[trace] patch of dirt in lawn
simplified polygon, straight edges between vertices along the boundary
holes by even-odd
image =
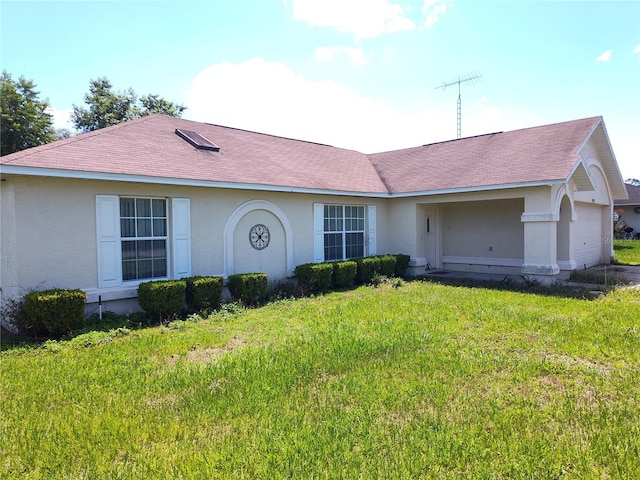
[[[244,346],[247,342],[245,340],[238,338],[233,338],[226,344],[222,346],[202,348],[200,347],[194,347],[188,351],[185,355],[173,354],[169,357],[169,364],[174,365],[181,357],[191,363],[195,363],[204,365],[220,357],[224,354]]]

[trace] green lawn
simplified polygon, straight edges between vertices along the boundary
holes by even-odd
[[[640,290],[618,290],[593,301],[411,281],[401,286],[364,287],[314,298],[277,302],[258,309],[221,313],[200,321],[177,321],[162,327],[89,333],[67,341],[9,350],[0,355],[0,478],[129,479],[301,478],[306,479],[517,478],[636,478],[640,469]]]
[[[614,257],[616,262],[629,265],[640,265],[640,240],[614,240]]]

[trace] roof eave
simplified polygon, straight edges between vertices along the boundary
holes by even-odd
[[[430,190],[407,192],[399,192],[390,194],[390,198],[405,198],[426,196],[445,195],[465,193],[490,192],[491,191],[516,189],[521,188],[548,187],[566,183],[566,179],[558,179],[556,180],[550,180],[530,182],[524,182],[505,184],[500,184],[481,186],[473,186],[457,188]]]
[[[372,198],[387,198],[391,196],[386,192],[378,192],[335,190],[274,185],[249,183],[240,183],[190,179],[180,179],[168,177],[160,177],[110,173],[106,172],[94,172],[78,170],[69,170],[33,167],[4,165],[0,165],[0,175],[10,175],[44,177],[81,180],[103,181],[150,184],[210,188],[262,191],[288,193],[295,193]]]

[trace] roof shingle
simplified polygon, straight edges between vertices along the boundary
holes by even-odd
[[[596,117],[502,133],[484,135],[388,152],[366,155],[356,151],[161,115],[154,115],[13,154],[0,158],[0,164],[5,165],[83,172],[91,174],[112,174],[194,181],[270,187],[368,194],[393,194],[533,183],[565,179],[571,174],[578,160],[577,151],[602,118]],[[196,131],[220,147],[218,152],[198,149],[174,133],[178,129]]]

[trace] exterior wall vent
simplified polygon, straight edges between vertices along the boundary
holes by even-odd
[[[182,138],[194,146],[199,149],[212,151],[216,152],[220,152],[220,147],[203,136],[195,131],[176,129],[175,133]]]

